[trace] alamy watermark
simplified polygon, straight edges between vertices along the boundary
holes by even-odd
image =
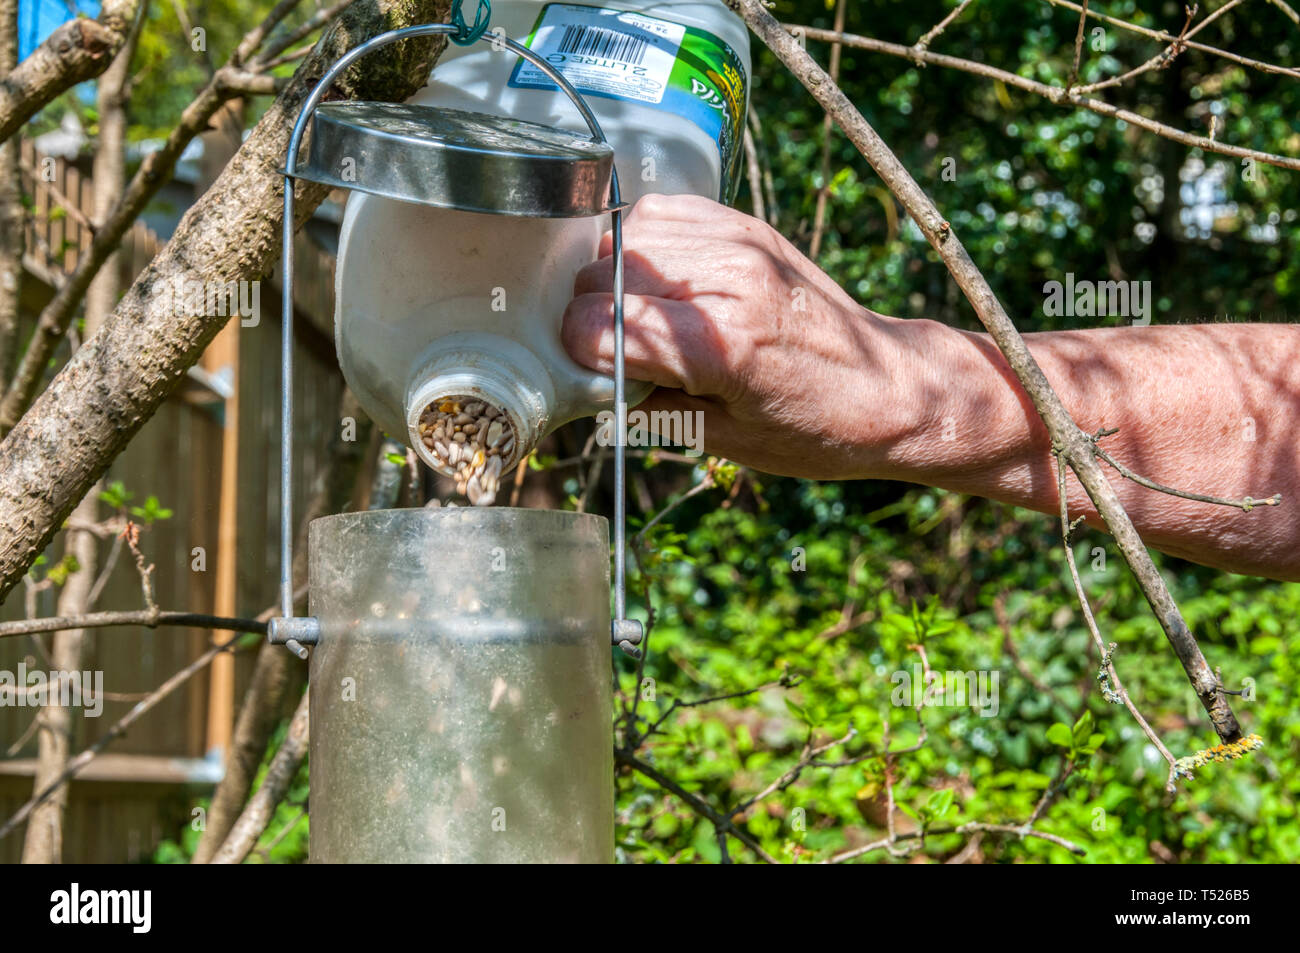
[[[903,669],[894,672],[889,680],[896,685],[890,698],[895,707],[973,707],[984,718],[995,717],[999,709],[999,689],[1000,675],[998,671],[926,671],[918,664],[910,671]]]
[[[210,316],[238,316],[242,327],[256,327],[260,322],[260,281],[202,281],[177,275],[154,283],[152,293],[165,310],[177,317]]]
[[[698,456],[703,454],[703,432],[704,416],[702,411],[647,411],[639,409],[628,412],[626,446],[637,448],[679,446],[686,448],[687,455]],[[596,418],[598,426],[596,441],[602,447],[616,446],[617,418],[615,411],[607,410],[599,413]]]
[[[149,933],[151,928],[152,891],[148,889],[99,889],[83,889],[78,882],[71,882],[69,889],[53,891],[50,896],[51,906],[49,917],[51,923],[57,925],[127,925],[136,934]]]
[[[0,669],[0,707],[41,707],[46,705],[82,708],[86,717],[99,717],[103,710],[103,671],[28,671],[25,662],[20,662],[16,673]]]
[[[1066,273],[1064,283],[1053,280],[1044,284],[1043,291],[1045,297],[1043,309],[1045,315],[1053,317],[1067,316],[1074,317],[1113,316],[1129,318],[1134,326],[1148,326],[1151,320],[1151,281],[1108,281],[1076,280],[1074,273]]]

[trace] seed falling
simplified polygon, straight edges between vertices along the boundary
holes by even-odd
[[[495,501],[505,460],[515,446],[515,435],[508,418],[497,408],[483,401],[463,396],[448,396],[431,402],[422,413],[418,429],[421,442],[441,468],[453,475],[458,494],[467,496],[472,505],[489,506]]]

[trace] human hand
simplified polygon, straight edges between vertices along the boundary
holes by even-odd
[[[626,350],[627,376],[659,385],[640,410],[702,412],[702,435],[706,451],[776,474],[823,479],[867,476],[877,469],[873,460],[906,426],[915,408],[892,407],[891,382],[910,362],[902,322],[863,309],[770,225],[701,197],[649,195],[637,203],[624,223]],[[613,369],[612,238],[604,236],[599,259],[579,272],[563,325],[563,344],[577,362],[607,374]]]

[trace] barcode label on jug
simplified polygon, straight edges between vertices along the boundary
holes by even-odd
[[[542,56],[580,91],[654,104],[662,102],[686,30],[685,26],[635,13],[569,4],[550,4],[546,6],[527,45]],[[509,82],[514,87],[554,89],[554,84],[534,64],[521,59]]]
[[[640,66],[643,62],[647,43],[645,39],[628,34],[595,27],[566,25],[558,47],[558,53],[579,56],[590,56],[612,59],[620,63]]]

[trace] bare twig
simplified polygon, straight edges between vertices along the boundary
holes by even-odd
[[[277,67],[301,60],[309,54],[315,45],[309,43],[269,60],[263,64],[259,64],[262,71],[269,71]]]
[[[652,517],[635,536],[633,540],[635,546],[643,543],[649,531],[671,512],[692,498],[715,487],[716,483],[711,469],[705,473],[700,482],[681,494]]]
[[[821,160],[821,180],[817,193],[812,234],[808,256],[815,261],[819,254],[824,233],[826,211],[830,193],[831,169],[831,147],[834,136],[834,124],[831,116],[828,112],[823,118]],[[842,46],[838,43],[831,43],[829,73],[832,82],[838,82],[842,55]],[[837,0],[834,21],[834,32],[843,33],[845,26],[846,0]],[[962,4],[954,14],[958,13],[970,0],[963,0]],[[936,27],[936,32],[942,28]]]
[[[56,181],[42,181],[42,185],[58,207],[62,209],[70,219],[93,234],[96,227],[81,209],[78,203],[72,201],[58,186]],[[20,167],[23,173],[31,177],[34,181],[40,178],[37,172],[30,163],[20,160]]]
[[[681,785],[638,757],[634,753],[621,748],[615,748],[615,758],[617,762],[638,772],[679,798],[698,814],[713,824],[714,828],[735,837],[763,861],[773,865],[778,861],[765,851],[759,843],[744,828],[739,826],[729,817],[719,812],[697,795],[685,789]]]
[[[124,539],[120,534],[116,534],[108,555],[98,576],[92,587],[87,600],[88,605],[92,606],[97,603],[98,599],[107,583],[119,560],[123,545]]]
[[[1073,60],[1071,71],[1065,87],[1068,94],[1077,81],[1080,67],[1084,36],[1086,27],[1088,0],[1083,0],[1075,41]]]
[[[1293,8],[1283,0],[1269,0],[1267,1],[1280,10],[1296,25],[1300,27],[1300,14]]]
[[[1023,832],[1027,836],[1041,817],[1049,805],[1061,791],[1076,767],[1076,759],[1072,756],[1064,757],[1056,775],[1045,790],[1035,806],[1031,814],[1022,827]]]
[[[961,0],[958,6],[953,10],[937,24],[924,34],[914,45],[914,50],[925,51],[934,40],[939,37],[954,20],[961,15],[973,0]],[[844,28],[838,24],[835,29],[839,31]]]
[[[1058,458],[1057,464],[1061,522],[1066,561],[1087,627],[1097,647],[1103,668],[1106,672],[1113,689],[1146,736],[1171,766],[1171,772],[1175,759],[1132,700],[1119,677],[1093,614],[1079,574],[1070,539],[1071,527],[1068,512],[1068,497],[1066,483],[1066,463]]]
[[[514,507],[518,505],[522,491],[522,488],[531,462],[536,451],[530,451],[530,453],[517,465],[509,502],[509,506]]]
[[[139,529],[138,524],[128,521],[122,534],[133,556],[141,584],[143,601],[150,614],[155,614],[159,611],[154,597],[152,576],[156,566],[148,562],[139,547]]]
[[[1098,99],[1082,95],[1079,89],[1069,91],[978,62],[929,51],[917,51],[910,47],[866,37],[789,24],[788,29],[802,30],[807,39],[829,42],[837,41],[846,46],[885,54],[909,60],[919,59],[926,64],[955,69],[998,81],[1040,96],[1057,105],[1080,107],[1111,119],[1119,120],[1180,144],[1238,158],[1248,158],[1281,168],[1300,170],[1300,158],[1269,153],[1249,148],[1236,146],[1184,131]],[[748,0],[735,0],[744,4]]]
[[[1079,88],[1076,93],[1083,95],[1122,84],[1138,76],[1157,68],[1164,69],[1187,48],[1187,41],[1221,14],[1243,0],[1230,0],[1227,3],[1194,29],[1189,31],[1192,22],[1198,10],[1195,4],[1185,8],[1185,22],[1179,34],[1168,47],[1139,66],[1120,75]],[[1081,16],[1081,28],[1084,20]]]
[[[269,68],[271,63],[286,50],[328,24],[350,6],[356,0],[340,0],[332,6],[318,11],[296,28],[266,45],[253,59],[251,65],[264,69]]]
[[[1259,499],[1248,496],[1240,499],[1232,499],[1176,489],[1156,482],[1136,473],[1117,461],[1113,456],[1096,444],[1101,438],[1118,433],[1117,429],[1103,429],[1093,435],[1094,451],[1097,455],[1125,478],[1146,488],[1184,499],[1240,509],[1244,512],[1249,512],[1256,506],[1279,506],[1283,498],[1279,492],[1267,498]]]
[[[158,610],[152,609],[129,611],[105,611],[73,616],[41,618],[0,623],[0,638],[75,628],[99,628],[125,626],[141,626],[152,629],[162,626],[205,628],[236,632],[266,634],[266,622],[253,619],[221,617],[197,613]]]
[[[972,822],[955,827],[917,831],[899,834],[892,838],[887,837],[837,854],[822,862],[829,864],[842,863],[878,850],[886,849],[897,842],[949,834],[968,834],[977,832],[1010,835],[1021,839],[1032,838],[1045,840],[1081,856],[1087,853],[1082,846],[1057,835],[1037,830],[1024,831],[1023,827],[1012,824],[999,824]]]
[[[1184,43],[1187,48],[1192,49],[1225,59],[1268,73],[1284,75],[1300,78],[1300,70],[1249,58],[1233,52],[1190,40],[1185,38]],[[1178,38],[1162,30],[1156,30],[1145,27],[1114,17],[1088,10],[1085,15],[1091,19],[1106,23],[1111,26],[1169,44],[1175,42]],[[1082,6],[1069,0],[1043,0],[1053,6],[1057,6],[1077,12],[1084,11]]]
[[[751,106],[747,112],[747,128],[751,135],[750,137],[755,146],[755,156],[762,171],[762,181],[764,204],[766,208],[768,223],[775,227],[778,223],[779,213],[779,208],[777,203],[773,178],[769,165],[764,163],[763,156],[760,146],[763,141],[761,121],[756,110]]]
[[[805,742],[799,759],[794,765],[765,787],[730,810],[727,817],[736,818],[748,811],[751,807],[777,792],[785,790],[797,781],[805,770],[816,764],[819,757],[828,751],[851,741],[857,734],[856,729],[850,728],[844,736],[815,746],[812,742],[811,733]]]
[[[291,820],[286,823],[278,834],[264,847],[257,849],[257,853],[263,857],[269,859],[271,853],[293,830],[307,815],[307,811],[304,807]]]
[[[630,734],[627,744],[629,748],[636,748],[644,741],[657,733],[666,720],[679,710],[707,705],[722,701],[747,697],[770,688],[779,686],[786,687],[797,683],[784,679],[780,679],[748,689],[686,701],[675,699],[664,713],[643,732],[637,732],[634,736]]]
[[[750,127],[746,125],[743,141],[745,151],[747,178],[749,186],[752,205],[752,213],[756,219],[767,221],[762,186],[761,169],[757,153],[757,149]]]

